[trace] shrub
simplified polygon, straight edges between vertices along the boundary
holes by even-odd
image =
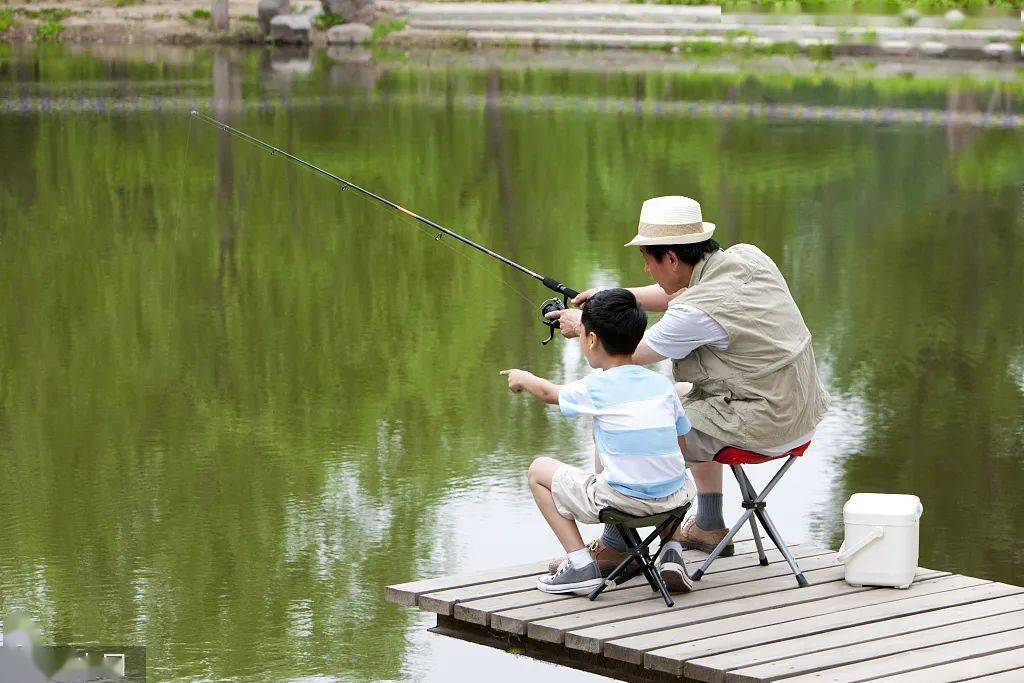
[[[313,24],[315,28],[321,31],[324,31],[334,26],[344,23],[343,19],[340,15],[324,12],[315,16],[313,20]]]
[[[10,9],[0,10],[0,33],[5,32],[17,24],[14,18],[13,13]]]
[[[393,33],[403,30],[406,26],[408,21],[400,19],[396,19],[377,23],[372,28],[372,40],[377,41]]]
[[[36,28],[36,38],[38,42],[54,41],[58,41],[65,27],[56,21],[50,21],[40,24]]]

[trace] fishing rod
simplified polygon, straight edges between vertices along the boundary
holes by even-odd
[[[545,301],[541,306],[540,311],[543,324],[549,327],[549,335],[541,344],[547,345],[553,338],[555,329],[560,327],[558,319],[550,320],[545,316],[550,312],[568,308],[570,299],[574,298],[580,293],[554,279],[540,274],[431,220],[417,214],[388,199],[374,193],[281,149],[196,110],[191,110],[190,118],[196,118],[234,136],[252,143],[273,154],[282,156],[341,185],[343,189],[352,189],[404,215],[412,218],[438,232],[434,239],[440,240],[443,235],[447,235],[541,282],[544,286],[561,295],[561,301],[557,297]]]

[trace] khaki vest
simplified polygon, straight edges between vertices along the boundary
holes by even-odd
[[[682,399],[687,414],[696,429],[735,446],[753,450],[778,446],[792,441],[811,431],[825,415],[831,399],[817,376],[810,333],[780,271],[769,257],[752,245],[742,244],[708,255],[694,267],[689,288],[671,302],[671,306],[689,305],[706,313],[723,327],[728,335],[728,349],[724,351],[704,346],[673,362],[675,381],[693,382],[694,389]]]

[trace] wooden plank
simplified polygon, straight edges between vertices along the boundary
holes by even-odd
[[[809,671],[797,667],[797,660],[807,654],[840,648],[858,643],[865,643],[986,617],[1024,610],[1024,589],[1006,586],[1007,589],[1017,589],[1018,594],[961,605],[876,621],[855,626],[823,631],[782,641],[743,647],[722,653],[690,660],[685,664],[683,672],[687,678],[717,683],[725,680],[727,672],[772,662],[783,663],[792,668],[794,674]],[[1000,584],[985,584],[987,588]]]
[[[733,683],[751,683],[809,673],[888,656],[895,652],[901,653],[944,644],[954,644],[949,650],[957,651],[960,645],[959,641],[1024,628],[1024,612],[995,615],[911,633],[907,633],[868,642],[861,642],[769,663],[739,669],[727,676],[726,681]]]
[[[458,619],[485,626],[490,625],[490,617],[495,612],[551,603],[561,603],[572,600],[574,604],[582,602],[574,596],[548,594],[536,590],[532,587],[528,590],[508,594],[471,600],[459,600],[451,613]],[[641,576],[633,580],[605,591],[604,595],[609,597],[619,592],[647,583]],[[744,542],[736,542],[737,555],[749,556],[757,551],[752,539]],[[699,551],[684,551],[684,558],[689,563],[703,560],[707,555]],[[508,630],[513,633],[525,634],[525,623],[520,631]],[[830,551],[816,549],[816,553],[822,554]],[[756,554],[751,561],[756,564]],[[793,545],[794,553],[798,546]]]
[[[998,673],[985,673],[978,677],[967,679],[950,679],[953,680],[978,681],[982,680],[986,683],[1021,683],[1024,679],[1024,668],[1018,668]],[[1024,652],[1018,651],[1010,651],[975,659],[980,666],[986,669],[990,668],[995,662],[988,661],[1006,657],[1016,657],[1019,663],[1024,660]],[[943,668],[948,667],[955,667],[956,663],[932,668],[940,673],[936,674],[941,678]]]
[[[527,633],[530,638],[547,642],[564,642],[564,634],[637,617],[657,614],[679,609],[687,609],[788,590],[796,588],[795,580],[791,574],[755,581],[746,581],[737,584],[730,581],[735,571],[718,575],[709,575],[698,584],[699,588],[689,593],[674,596],[675,606],[667,607],[659,595],[652,595],[648,587],[643,601],[530,622]],[[807,578],[813,584],[837,581],[843,577],[845,568],[835,566],[833,557],[826,557],[832,566],[813,569],[805,568]]]
[[[564,636],[565,646],[593,653],[601,653],[607,641],[625,639],[627,645],[656,639],[661,631],[710,622],[715,624],[744,615],[752,615],[769,609],[838,597],[851,593],[864,592],[872,589],[852,586],[841,581],[842,573],[829,570],[826,581],[803,588],[792,585],[789,589],[765,594],[718,602],[690,609],[690,600],[700,600],[700,592],[680,595],[675,607],[669,610],[663,609],[641,615],[635,612],[632,618],[567,631]],[[628,647],[619,650],[631,650],[624,661],[642,663],[642,652]]]
[[[702,672],[690,663],[702,657],[727,652],[742,652],[753,647],[869,623],[882,621],[895,617],[930,612],[934,610],[985,601],[1020,593],[1022,588],[982,581],[976,584],[949,590],[949,581],[958,577],[950,577],[945,581],[934,579],[921,584],[916,584],[891,600],[841,611],[831,610],[802,620],[758,626],[728,634],[719,634],[708,637],[700,633],[690,634],[689,639],[674,645],[648,651],[645,657],[645,667],[678,676],[699,677]]]
[[[898,653],[885,657],[830,669],[788,679],[787,683],[805,683],[809,681],[862,681],[882,677],[889,681],[894,680],[897,673],[919,672],[913,676],[909,676],[904,679],[933,681],[929,669],[938,665],[961,661],[1012,650],[1016,656],[1024,646],[1024,628],[959,641],[954,648],[946,644]]]
[[[531,575],[537,575],[547,570],[547,561],[541,561],[508,567],[478,571],[459,575],[445,576],[400,584],[386,586],[386,601],[409,606],[416,605],[418,596],[431,591],[437,591],[519,577]]]
[[[492,613],[490,627],[519,635],[526,635],[529,623],[543,619],[607,608],[618,605],[649,600],[653,596],[646,582],[640,578],[640,584],[634,583],[629,589],[607,591],[594,602],[578,598],[567,601],[541,603]],[[716,586],[751,581],[766,577],[773,577],[790,570],[778,554],[779,561],[762,568],[757,562],[756,556],[750,560],[755,564],[739,569],[734,569],[724,563],[720,568],[713,564],[709,572],[695,587],[695,592]],[[835,566],[834,553],[817,549],[808,549],[795,548],[794,552],[808,567]],[[556,642],[562,642],[560,636]]]
[[[509,567],[475,572],[467,574],[432,579],[387,587],[387,600],[401,604],[416,605],[425,610],[448,616],[452,615],[452,608],[456,603],[479,598],[488,597],[535,589],[535,578],[547,572],[548,560]],[[756,550],[752,539],[742,542],[741,548]],[[486,584],[497,584],[491,590],[479,588]],[[463,594],[459,589],[466,589]]]
[[[661,629],[651,633],[650,623],[644,624],[644,634],[630,633],[628,627],[622,636],[615,640],[607,636],[603,649],[605,656],[632,662],[643,660],[646,651],[695,640],[817,616],[827,611],[833,612],[906,598],[932,592],[938,592],[987,582],[969,577],[947,576],[939,577],[930,570],[919,570],[917,582],[906,590],[876,588],[855,588],[843,582],[835,582],[821,586],[796,589],[772,596],[785,596],[797,602],[770,607],[762,604],[768,596],[737,601],[744,603],[737,614],[716,616],[714,621],[690,615],[684,610],[679,611],[674,623],[667,615],[660,615],[656,628]],[[818,599],[807,601],[795,594],[815,590]],[[567,634],[566,640],[567,646],[574,634]],[[606,630],[612,625],[597,627]]]
[[[441,591],[430,591],[420,594],[417,598],[417,605],[424,610],[451,617],[456,604],[472,600],[518,593],[536,591],[536,577],[546,574],[547,568],[545,564],[544,571],[521,577],[459,587]],[[730,557],[728,562],[723,561],[721,571],[725,571],[736,564],[748,565],[757,562],[756,555],[745,555],[740,558]],[[781,558],[780,553],[774,552]]]

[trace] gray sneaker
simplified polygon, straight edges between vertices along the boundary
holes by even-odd
[[[685,561],[682,555],[682,547],[678,541],[670,541],[665,544],[665,549],[661,552],[656,563],[661,577],[670,591],[676,593],[692,591],[692,581],[685,571]]]
[[[570,593],[583,594],[588,593],[603,582],[600,569],[596,563],[592,562],[581,569],[577,569],[567,560],[560,565],[555,573],[539,577],[536,586],[538,590],[548,593],[557,594],[566,594]]]

